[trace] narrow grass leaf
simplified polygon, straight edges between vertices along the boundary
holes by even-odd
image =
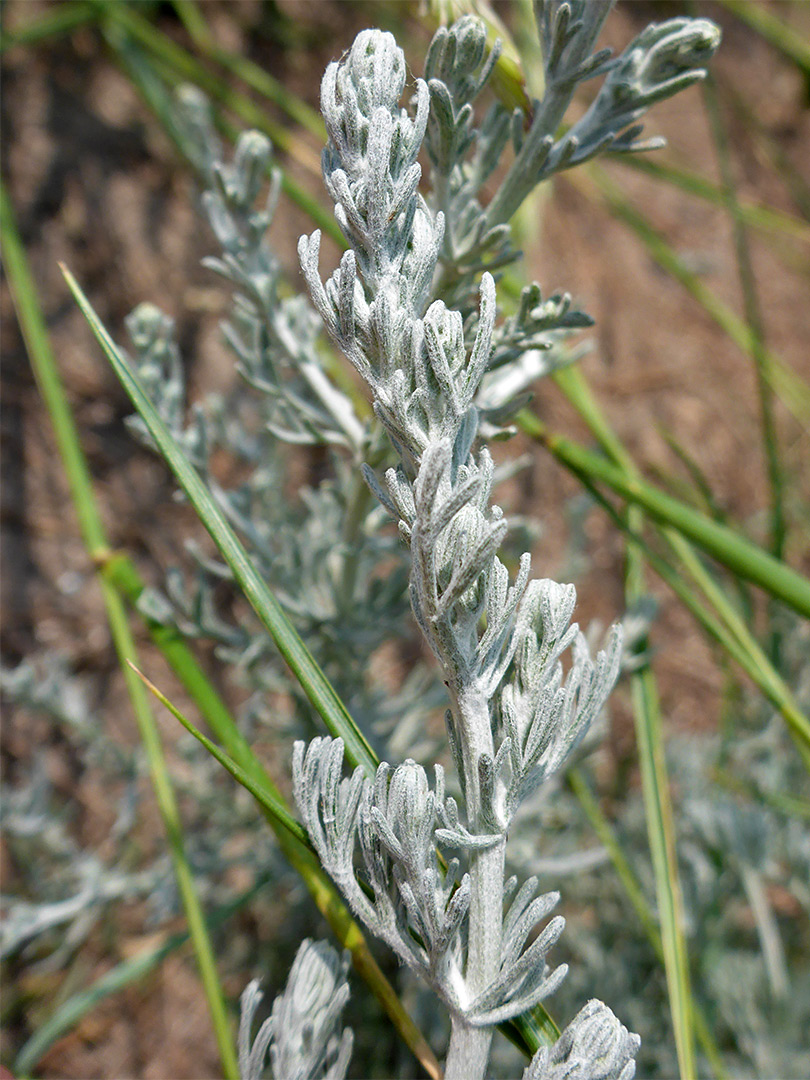
[[[696,1078],[694,1015],[689,973],[689,964],[685,938],[685,924],[682,895],[678,872],[674,820],[665,759],[661,718],[655,678],[651,669],[647,667],[631,676],[633,707],[641,770],[643,794],[655,880],[670,1006],[681,1077],[685,1080]],[[641,572],[633,567],[634,556],[629,548],[627,598],[629,605],[641,596],[643,586],[637,577]]]
[[[566,772],[566,781],[578,800],[596,835],[607,851],[619,879],[659,960],[663,963],[664,957],[662,938],[657,919],[646,899],[643,889],[624,852],[613,828],[597,802],[582,769],[575,767]],[[695,1004],[695,1033],[713,1073],[717,1080],[726,1080],[728,1073],[704,1014]]]
[[[245,549],[217,506],[201,479],[161,420],[126,360],[108,333],[70,272],[63,266],[63,273],[70,289],[116,374],[155,441],[165,460],[232,572],[235,579],[331,734],[343,738],[348,759],[354,765],[361,764],[369,776],[373,776],[379,761],[342,702],[311,655],[280,605],[256,570]]]
[[[18,46],[22,47],[35,45],[42,41],[68,33],[95,18],[93,4],[81,1],[74,3],[63,2],[59,5],[46,11],[44,15],[31,19],[11,31],[4,31],[0,37],[0,52],[4,52],[11,48]]]
[[[732,572],[763,589],[805,618],[810,618],[810,581],[732,529],[711,519],[639,478],[628,476],[625,471],[599,454],[549,431],[536,415],[524,409],[515,417],[518,426],[542,445],[563,464],[607,485],[623,498],[642,507],[654,520],[670,525]]]
[[[615,162],[622,166],[644,174],[715,205],[725,205],[725,196],[721,187],[702,175],[643,155],[616,155]],[[739,208],[741,217],[746,225],[764,232],[780,234],[802,243],[810,243],[810,227],[800,218],[768,206],[740,200]]]
[[[250,793],[263,809],[298,840],[302,845],[309,846],[307,833],[289,811],[284,803],[269,789],[256,782],[226,754],[192,724],[184,715],[134,664],[130,665],[147,688],[169,711],[242,786]]]
[[[750,0],[720,0],[720,4],[753,29],[797,66],[806,78],[810,78],[810,45],[805,38],[764,4]]]
[[[638,532],[631,529],[626,518],[618,513],[595,487],[587,470],[574,470],[582,482],[607,511],[615,523],[636,545],[653,569],[672,589],[708,634],[716,640],[743,669],[781,713],[804,761],[810,766],[810,720],[804,715],[793,694],[752,634],[746,621],[735,608],[722,588],[705,567],[688,541],[677,528],[663,526],[661,533],[713,608],[716,615],[706,610],[690,588],[670,565],[648,547]],[[628,476],[638,480],[640,473],[629,452],[608,423],[591,391],[581,370],[569,368],[555,376],[557,384],[586,422],[604,450]]]
[[[657,263],[680,282],[742,351],[750,354],[753,347],[750,329],[728,306],[707,287],[698,274],[691,270],[642,213],[635,209],[624,196],[619,186],[601,167],[590,165],[588,172],[613,213],[637,235]],[[810,386],[771,350],[766,350],[767,365],[766,376],[770,384],[794,416],[805,429],[810,431]]]

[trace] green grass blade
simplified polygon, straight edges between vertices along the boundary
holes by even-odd
[[[176,87],[183,82],[192,82],[203,90],[212,102],[216,126],[233,143],[240,130],[225,117],[223,110],[229,108],[248,124],[268,134],[279,148],[284,149],[284,141],[293,138],[287,134],[282,136],[282,143],[278,142],[279,129],[271,123],[260,109],[246,98],[237,109],[221,83],[213,82],[198,62],[168,38],[170,56],[175,62],[166,59],[162,50],[149,49],[149,43],[161,44],[165,36],[146,23],[147,43],[126,32],[132,28],[112,19],[104,23],[105,38],[148,106],[154,113],[169,137],[188,160],[183,138],[172,117],[172,104],[166,86]],[[287,170],[275,165],[280,170],[282,191],[311,218],[319,229],[344,248],[345,240],[333,215],[320,201],[292,178]],[[307,163],[313,170],[317,165],[314,158]]]
[[[664,752],[662,727],[655,676],[648,665],[631,676],[631,684],[635,729],[641,769],[644,804],[655,879],[661,929],[661,942],[677,1053],[682,1080],[693,1080],[696,1075],[695,1048],[695,1011],[690,988],[688,955],[684,934],[684,917],[676,854],[674,824]],[[568,389],[569,395],[606,449],[617,462],[626,462],[627,453],[604,419],[580,372],[568,370],[557,377],[558,384]],[[626,595],[628,607],[632,607],[644,594],[644,562],[636,547],[627,546]],[[637,504],[627,510],[628,527],[640,526],[643,519],[641,505]],[[586,470],[582,470],[588,483],[591,479]]]
[[[190,864],[186,856],[182,822],[156,724],[151,712],[144,688],[132,669],[138,667],[138,659],[131,633],[124,603],[112,586],[102,582],[108,618],[117,654],[122,667],[148,761],[152,782],[166,833],[178,886],[212,1019],[212,1023],[226,1080],[238,1080],[239,1073],[230,1021],[223,989],[218,977],[215,956]]]
[[[111,635],[122,669],[146,754],[152,783],[168,841],[179,891],[190,932],[220,1054],[224,1076],[229,1080],[237,1080],[238,1068],[225,1000],[193,875],[185,854],[182,824],[158,733],[144,689],[128,665],[138,661],[123,601],[111,584],[100,578]],[[107,551],[106,538],[96,509],[89,477],[71,414],[63,396],[34,285],[14,220],[12,207],[4,187],[0,184],[0,227],[3,245],[3,261],[34,374],[53,421],[59,450],[64,462],[86,547],[92,557]]]
[[[517,1016],[512,1020],[498,1025],[500,1031],[519,1049],[531,1059],[540,1047],[553,1045],[560,1036],[560,1028],[540,1003],[530,1012]]]
[[[654,178],[720,207],[725,204],[725,197],[721,187],[702,175],[662,162],[641,154],[619,154],[612,159],[620,165]],[[739,205],[741,218],[746,225],[766,232],[780,234],[803,243],[810,243],[810,227],[800,218],[764,205],[741,201]]]
[[[146,587],[131,559],[117,551],[97,560],[99,573],[114,586],[132,608],[138,612],[153,641],[192,699],[211,730],[237,765],[276,799],[281,799],[280,794],[239,728],[213,685],[200,667],[176,624],[159,621],[143,614],[139,609],[139,600]]]
[[[692,488],[692,493],[696,498],[698,509],[703,509],[714,520],[724,524],[729,524],[729,516],[718,500],[710,483],[702,467],[677,438],[674,432],[659,422],[655,426],[656,430],[688,473]],[[668,486],[674,482],[671,477]]]
[[[308,834],[289,811],[285,803],[275,795],[272,790],[255,781],[226,754],[192,724],[184,715],[134,664],[130,665],[146,687],[153,695],[205,748],[253,797],[259,804],[276,822],[287,830],[302,845],[309,846]]]
[[[810,45],[805,38],[775,14],[771,8],[752,0],[719,0],[722,5],[758,33],[767,41],[795,64],[806,78],[810,78]]]
[[[721,116],[716,85],[711,72],[703,82],[702,89],[719,162],[727,209],[733,225],[734,242],[745,315],[750,343],[750,351],[755,370],[760,406],[763,450],[770,491],[771,538],[770,549],[777,558],[783,558],[786,535],[786,526],[784,506],[784,483],[778,445],[772,393],[769,376],[769,359],[766,347],[764,326],[745,225],[738,199],[728,138]]]
[[[25,1043],[16,1056],[13,1067],[14,1073],[20,1078],[30,1075],[54,1044],[69,1032],[102,1001],[138,982],[161,965],[164,959],[184,946],[189,940],[188,930],[169,936],[159,947],[148,949],[130,959],[122,961],[91,984],[62,1003]],[[209,932],[228,921],[231,917],[253,899],[268,882],[263,878],[232,901],[215,909],[208,917],[207,924]]]
[[[669,585],[701,625],[732,657],[779,710],[786,722],[805,762],[810,765],[810,724],[789,688],[752,634],[745,620],[730,601],[724,591],[703,565],[691,545],[676,528],[662,528],[662,534],[713,607],[717,617],[707,611],[682,579],[667,562],[651,551],[638,533],[630,530],[627,522],[595,488],[588,472],[581,470],[576,474],[607,511],[618,526],[633,540],[657,574]],[[568,368],[555,376],[557,384],[583,417],[605,451],[630,478],[639,479],[639,472],[630,454],[607,422],[580,369]]]
[[[283,110],[292,121],[311,134],[321,143],[326,141],[326,128],[320,113],[290,91],[262,67],[238,53],[231,53],[219,46],[199,5],[192,0],[173,0],[173,5],[191,38],[198,49],[252,89]]]
[[[641,507],[656,521],[672,526],[729,570],[761,588],[804,617],[810,618],[810,581],[797,572],[733,530],[711,519],[639,478],[628,476],[625,471],[602,456],[550,431],[537,416],[523,409],[515,418],[518,426],[542,445],[563,464],[607,485],[623,498]]]
[[[54,8],[48,9],[44,15],[31,19],[11,32],[3,32],[0,36],[0,53],[16,46],[28,46],[35,45],[44,40],[71,32],[79,26],[91,21],[94,17],[93,5],[86,2],[68,3],[64,2]]]
[[[730,308],[707,287],[698,274],[691,270],[644,216],[630,204],[615,181],[600,166],[590,165],[588,171],[614,215],[625,223],[641,240],[654,260],[664,269],[679,281],[742,351],[751,354],[753,345],[750,329]],[[765,373],[769,383],[798,421],[810,432],[810,386],[771,350],[766,350],[767,365]]]
[[[726,612],[731,605],[685,541],[679,546],[678,535],[672,536],[668,530],[665,535],[708,597],[722,613],[720,618],[707,610],[676,570],[664,559],[651,549],[640,534],[629,526],[627,521],[601,493],[586,474],[578,472],[579,479],[629,540],[643,555],[649,565],[671,589],[709,636],[721,646],[779,711],[786,722],[802,759],[810,772],[810,722],[801,710],[792,693],[749,632],[740,616],[735,611],[732,618]]]
[[[80,530],[92,559],[100,557],[109,550],[105,533],[95,504],[89,472],[79,442],[77,429],[62,389],[49,339],[34,283],[17,228],[13,209],[4,184],[0,180],[0,235],[2,239],[3,263],[34,376],[52,423],[61,460],[65,469],[78,518]]]
[[[694,1038],[694,1007],[691,993],[688,956],[684,933],[685,922],[677,862],[674,821],[664,751],[662,726],[656,682],[651,669],[646,667],[631,676],[633,706],[649,840],[655,878],[664,960],[675,1041],[682,1080],[694,1080],[696,1073]],[[628,549],[627,602],[632,605],[643,593],[642,564]]]
[[[256,570],[242,544],[222,514],[199,476],[162,422],[127,362],[101,322],[73,276],[65,267],[63,271],[69,287],[112,367],[160,450],[165,460],[232,572],[235,579],[330,732],[344,739],[347,757],[353,765],[361,764],[369,776],[373,775],[379,761],[342,702],[311,655],[280,605]]]
[[[663,941],[656,917],[648,904],[641,885],[624,853],[612,827],[599,806],[581,769],[573,768],[566,773],[566,781],[577,798],[598,838],[607,851],[622,885],[659,960],[664,963]],[[694,1016],[695,1033],[717,1080],[727,1080],[728,1075],[719,1050],[709,1029],[703,1012],[695,1007]]]
[[[663,959],[660,930],[655,916],[648,904],[641,885],[622,849],[613,829],[601,810],[582,769],[577,767],[566,771],[566,782],[578,800],[597,837],[607,851],[627,896],[641,923],[646,935],[661,959]]]

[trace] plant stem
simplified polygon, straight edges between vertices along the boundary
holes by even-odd
[[[555,132],[572,98],[573,86],[567,83],[563,88],[551,85],[547,89],[546,94],[520,150],[498,190],[487,207],[486,222],[489,228],[510,221],[525,198],[539,183],[538,175],[542,167],[537,165],[539,147],[532,137],[535,132]]]
[[[594,181],[613,214],[626,223],[642,242],[654,260],[685,287],[710,316],[742,351],[751,353],[753,345],[750,327],[722,300],[709,288],[697,273],[688,267],[683,259],[651,224],[625,197],[621,188],[601,166],[592,163],[587,166],[587,175]],[[765,350],[767,365],[764,372],[768,382],[800,424],[806,429],[810,429],[810,385],[771,350]],[[582,187],[582,176],[571,181]]]
[[[48,38],[71,32],[79,26],[94,19],[94,13],[92,5],[88,3],[63,3],[56,8],[52,8],[44,15],[27,21],[9,32],[4,32],[0,41],[0,52],[4,52],[11,48],[18,46],[24,47],[34,45]]]
[[[715,205],[724,205],[725,197],[721,187],[700,174],[639,155],[617,155],[614,162],[633,171],[645,174]],[[810,242],[810,231],[804,221],[792,214],[750,201],[738,201],[740,216],[745,225],[766,232],[786,237],[799,243]]]
[[[703,84],[704,98],[712,129],[720,167],[727,208],[733,224],[734,241],[745,314],[750,334],[751,354],[755,371],[760,407],[763,451],[770,492],[770,549],[777,558],[783,559],[787,534],[784,501],[785,484],[780,458],[772,389],[768,377],[769,359],[765,342],[765,332],[748,239],[738,200],[728,137],[721,115],[716,84],[710,74]],[[778,666],[780,644],[778,633],[774,630],[771,636],[771,657]]]
[[[473,999],[485,990],[498,974],[500,961],[505,857],[505,836],[497,844],[470,854],[470,898],[466,987]],[[455,687],[451,686],[451,695],[463,761],[467,815],[470,827],[477,831],[490,832],[492,827],[483,818],[478,764],[483,754],[494,758],[494,745],[488,699],[475,685]],[[452,1018],[451,1040],[445,1067],[445,1080],[484,1080],[493,1030],[491,1026],[473,1026],[456,1016]]]
[[[538,417],[524,408],[515,419],[522,430],[543,444],[559,461],[606,484],[624,498],[639,505],[655,520],[673,526],[732,572],[762,588],[805,617],[810,618],[810,581],[800,574],[730,528],[714,521],[640,478],[629,476],[620,468],[603,457],[548,430]]]
[[[788,726],[803,760],[810,768],[810,722],[804,715],[794,696],[751,632],[745,620],[730,601],[720,585],[702,563],[693,547],[678,528],[658,525],[659,530],[716,612],[716,618],[704,608],[674,568],[646,545],[638,530],[629,528],[628,523],[595,488],[587,471],[572,469],[583,483],[604,507],[618,525],[639,548],[652,568],[673,590],[702,626],[748,674],[765,695],[779,710]],[[569,368],[557,374],[555,381],[586,422],[604,450],[629,477],[640,479],[640,473],[631,455],[607,422],[580,369]]]
[[[485,1076],[492,1035],[492,1027],[477,1027],[467,1024],[460,1018],[454,1016],[451,1021],[451,1035],[444,1073],[445,1080],[476,1080]]]
[[[806,78],[810,77],[810,45],[804,37],[786,22],[773,14],[772,10],[761,3],[753,3],[749,0],[718,0],[721,4],[758,33],[767,41],[795,64]]]

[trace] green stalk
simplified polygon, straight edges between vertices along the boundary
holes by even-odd
[[[719,0],[722,5],[758,33],[767,41],[795,64],[806,78],[810,78],[810,45],[805,38],[784,21],[774,14],[771,8],[751,0]]]
[[[226,754],[192,724],[186,717],[134,664],[130,663],[130,666],[146,688],[182,725],[253,797],[263,811],[269,815],[295,839],[302,845],[312,850],[306,831],[292,815],[283,800],[276,796],[272,790],[256,782]]]
[[[710,73],[703,83],[703,92],[718,157],[727,209],[732,221],[738,270],[760,402],[763,448],[770,488],[771,514],[771,538],[770,549],[777,558],[783,559],[786,535],[786,526],[784,508],[784,481],[780,461],[772,392],[769,377],[769,359],[766,348],[763,322],[746,230],[737,194],[728,139],[721,115],[715,81]]]
[[[191,869],[185,854],[182,823],[156,724],[143,687],[132,669],[139,663],[123,600],[110,584],[101,581],[109,624],[134,710],[149,765],[151,777],[174,865],[176,879],[208,1004],[224,1073],[227,1080],[238,1080],[239,1070],[223,989],[218,977],[214,952]]]
[[[625,471],[600,455],[550,431],[536,415],[525,409],[514,418],[524,432],[542,444],[553,456],[566,465],[606,484],[625,499],[642,507],[649,516],[659,522],[673,527],[731,571],[748,581],[759,586],[801,615],[810,619],[810,581],[728,527],[716,522],[639,478],[628,476]]]
[[[681,1080],[694,1080],[696,1073],[695,1050],[695,1012],[690,986],[688,954],[684,934],[684,913],[677,861],[675,830],[664,748],[661,716],[655,675],[648,665],[631,676],[633,711],[642,780],[643,797],[658,900],[662,947]],[[626,468],[627,454],[604,420],[580,372],[569,369],[558,374],[557,384],[568,388],[580,411],[593,430],[598,431],[609,454]],[[625,591],[628,607],[632,608],[644,595],[644,559],[637,547],[628,544],[626,555],[626,580]],[[622,517],[630,531],[638,531],[644,522],[640,505],[632,505]]]
[[[629,526],[627,521],[596,487],[586,473],[572,470],[586,488],[630,541],[643,555],[649,565],[672,590],[701,626],[732,658],[775,706],[786,721],[799,753],[806,767],[810,772],[810,723],[801,710],[792,694],[756,643],[753,649],[740,641],[732,630],[699,602],[694,593],[670,564],[649,547],[640,534]],[[710,577],[701,566],[699,571],[711,581]],[[686,546],[692,557],[697,561],[693,551]]]
[[[213,948],[207,929],[193,875],[185,854],[182,824],[157,728],[143,687],[128,665],[137,663],[137,654],[122,599],[108,581],[100,577],[110,630],[125,680],[146,753],[152,782],[172,857],[175,875],[211,1016],[224,1074],[227,1080],[238,1080],[239,1072],[223,990],[217,974]],[[2,233],[5,267],[35,377],[53,423],[60,455],[65,467],[83,538],[90,557],[94,560],[106,554],[109,547],[94,501],[89,473],[78,443],[78,435],[56,374],[56,366],[37,300],[34,286],[4,186],[0,185],[0,226]]]
[[[616,163],[661,181],[715,205],[721,206],[725,204],[725,197],[722,188],[707,178],[696,173],[640,154],[619,154],[613,159]],[[740,216],[745,225],[763,231],[785,235],[798,242],[810,243],[810,230],[800,218],[766,206],[745,201],[739,201]]]
[[[669,448],[686,470],[689,476],[689,481],[684,481],[672,471],[665,475],[663,470],[658,470],[658,479],[672,491],[676,485],[681,484],[684,499],[697,497],[698,502],[702,504],[702,509],[714,520],[724,524],[729,524],[729,514],[719,502],[702,467],[678,440],[673,432],[658,421],[655,426],[658,433],[664,440]]]
[[[22,47],[35,45],[44,40],[71,32],[79,26],[91,21],[94,17],[92,4],[84,2],[70,3],[64,2],[54,8],[50,8],[43,16],[31,19],[11,32],[4,32],[0,38],[0,52],[4,52],[11,48],[18,46]]]
[[[619,879],[631,904],[637,915],[647,937],[662,961],[663,957],[660,929],[654,914],[646,900],[642,887],[624,853],[613,829],[601,810],[582,768],[575,767],[568,770],[565,775],[566,782],[576,797],[597,837],[607,851]]]
[[[691,993],[688,956],[684,934],[685,923],[677,860],[674,819],[665,756],[661,715],[655,677],[650,667],[646,666],[631,676],[632,699],[649,841],[655,878],[665,969],[681,1080],[694,1080],[696,1073],[694,1038],[694,1007]],[[626,579],[626,597],[628,606],[633,606],[644,594],[643,557],[630,545],[627,550]],[[639,518],[640,512],[635,507],[628,511],[629,518]]]
[[[628,529],[628,523],[594,490],[587,469],[577,473],[618,524],[640,547],[651,566],[667,583],[709,634],[723,646],[782,714],[805,762],[810,768],[810,725],[792,693],[759,645],[745,622],[716,581],[703,565],[692,547],[677,528],[663,527],[661,532],[713,607],[719,618],[707,612],[682,580],[667,563],[648,548],[639,534]],[[629,477],[639,480],[640,474],[631,456],[607,422],[580,369],[568,368],[554,376],[557,384],[583,417],[604,450]]]
[[[626,223],[641,240],[654,260],[680,282],[742,351],[752,354],[753,342],[750,328],[721,300],[707,287],[698,274],[688,268],[680,257],[640,212],[636,210],[624,196],[620,188],[601,167],[591,164],[587,170],[614,215]],[[766,364],[765,375],[772,387],[795,417],[806,429],[810,431],[810,386],[770,350],[765,350]]]
[[[664,952],[661,932],[654,913],[648,904],[641,885],[624,853],[613,829],[601,809],[582,770],[576,766],[566,772],[566,782],[579,801],[587,818],[598,838],[607,851],[619,879],[660,962],[664,963]],[[695,1033],[717,1080],[726,1080],[728,1075],[719,1050],[709,1029],[703,1012],[696,1008],[694,1012]]]
[[[321,143],[326,142],[326,128],[320,113],[287,89],[265,69],[247,58],[238,54],[231,53],[219,46],[198,4],[193,0],[173,0],[173,5],[192,40],[199,50],[249,87],[279,107],[297,124],[316,138]]]
[[[306,876],[312,877],[310,869],[312,864],[318,865],[314,850],[304,829],[290,814],[282,797],[266,785],[256,783],[225,754],[201,733],[165,695],[141,673],[137,672],[144,685],[171,713],[253,796],[276,833],[283,849],[293,850]],[[340,928],[339,939],[343,945],[353,951],[356,966],[365,971],[371,985],[376,986],[389,1001],[389,1014],[395,1017],[395,1024],[430,1076],[440,1075],[441,1070],[421,1034],[403,1010],[398,998],[387,983],[370,955],[362,934],[340,900],[338,906],[343,912],[341,919],[335,919],[335,911],[324,912],[330,922],[334,922]],[[317,892],[329,894],[332,886],[320,871]]]

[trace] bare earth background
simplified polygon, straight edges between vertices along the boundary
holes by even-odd
[[[97,34],[86,27],[56,41],[3,56],[3,166],[111,538],[135,556],[145,576],[155,582],[196,529],[187,511],[173,504],[166,469],[136,445],[122,424],[129,407],[61,280],[56,261],[66,261],[115,337],[124,339],[123,318],[140,300],[153,300],[175,317],[195,396],[228,385],[233,375],[217,329],[227,299],[199,262],[215,245],[195,210],[192,180]],[[703,467],[722,505],[757,538],[764,537],[766,500],[753,366],[677,283],[660,271],[636,239],[584,190],[563,176],[537,212],[536,239],[526,246],[530,272],[547,290],[566,288],[596,320],[595,347],[584,367],[613,424],[647,470],[683,473],[659,431],[669,428]],[[96,705],[117,737],[131,745],[137,738],[106,627],[102,602],[83,549],[60,464],[4,287],[2,292],[3,600],[2,655],[6,665],[53,648],[90,681]],[[191,959],[176,956],[147,982],[104,1004],[49,1053],[40,1072],[45,1077],[207,1077],[217,1075],[216,1052]],[[212,0],[204,6],[222,44],[250,56],[314,105],[321,71],[379,11],[378,5],[296,0]],[[511,508],[543,519],[544,533],[534,564],[546,576],[579,573],[580,621],[614,619],[622,607],[621,544],[609,522],[595,509],[584,520],[585,559],[575,559],[568,501],[577,487],[541,450],[523,445],[537,460],[510,488]],[[707,3],[699,9],[720,22],[726,34],[713,70],[747,102],[797,170],[810,177],[808,89],[792,66],[722,9]],[[722,211],[615,164],[611,174],[719,296],[741,311],[729,220]],[[724,685],[708,648],[683,610],[651,579],[661,609],[653,631],[665,716],[672,727],[713,726]],[[57,741],[44,741],[40,719],[6,709],[3,728],[4,782],[13,786],[35,754],[42,755],[55,788],[71,806],[73,826],[84,843],[103,848],[115,811],[110,792]],[[756,233],[750,233],[769,346],[806,379],[810,379],[807,249],[794,245],[782,257]],[[716,161],[699,91],[694,89],[653,110],[647,128],[670,139],[663,158],[717,179]],[[794,213],[798,210],[744,123],[728,112],[740,197]],[[88,980],[145,943],[139,908],[124,909],[84,954],[81,978]],[[607,25],[607,43],[622,46],[648,21],[679,13],[676,4],[623,3]],[[778,415],[783,460],[797,490],[810,487],[807,438],[781,406]],[[535,406],[552,429],[587,438],[553,385],[539,386]],[[272,235],[295,282],[294,241],[310,224],[294,207],[284,206]],[[810,572],[806,501],[788,508],[805,526],[794,530],[787,561]],[[9,30],[53,5],[38,0],[7,0],[3,16]],[[397,6],[397,17],[409,25],[415,70],[426,36],[412,8]],[[146,798],[138,835],[145,850],[160,844],[159,823]],[[774,5],[776,12],[810,32],[810,5]],[[36,1001],[58,991],[58,976],[43,976],[21,990]],[[613,707],[617,743],[633,738],[621,697]],[[5,1050],[30,1034],[29,1020],[14,1018]],[[168,4],[156,13],[162,29],[183,36]],[[159,659],[144,641],[144,666],[164,677]],[[16,866],[3,855],[3,887],[12,890]],[[288,767],[283,747],[271,766],[282,783]],[[234,971],[225,984],[235,996],[244,980]],[[283,28],[294,28],[295,48],[284,47]],[[169,742],[175,733],[172,720],[160,719]],[[208,669],[219,682],[219,667],[207,656]],[[299,178],[322,190],[298,168]]]

